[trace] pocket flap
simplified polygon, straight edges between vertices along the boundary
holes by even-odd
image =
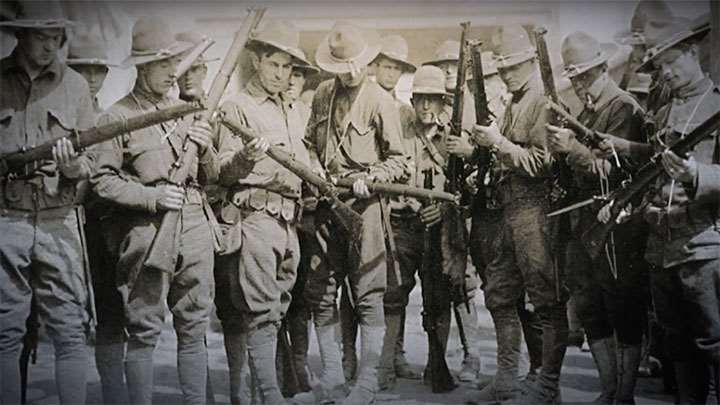
[[[64,130],[69,132],[74,129],[74,120],[71,119],[69,115],[65,110],[53,108],[48,108],[49,121],[48,122],[48,128],[52,128],[53,125],[58,125]]]

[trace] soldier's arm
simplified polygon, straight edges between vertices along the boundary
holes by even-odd
[[[202,155],[198,156],[198,182],[205,185],[215,184],[219,181],[220,171],[218,155],[218,152],[215,147],[215,142],[213,141],[207,148]],[[217,135],[216,128],[213,128],[213,133]]]
[[[318,173],[325,172],[318,154],[317,143],[317,133],[319,121],[318,113],[319,109],[319,103],[324,102],[322,95],[321,97],[323,83],[321,84],[313,98],[309,117],[305,129],[305,135],[303,141],[307,149],[309,156],[310,165],[313,170]]]
[[[218,138],[219,148],[218,153],[219,181],[222,186],[230,186],[240,179],[246,178],[252,171],[256,163],[243,157],[242,153],[238,153],[244,148],[244,144],[239,136],[234,135],[226,126],[220,124]],[[237,119],[243,122],[238,105],[232,101],[228,101],[222,105],[221,110],[230,117]]]
[[[530,177],[538,177],[547,176],[553,161],[553,158],[546,145],[547,137],[547,132],[545,125],[548,121],[549,113],[539,99],[533,108],[528,111],[531,115],[531,119],[527,120],[532,124],[528,131],[527,144],[522,145],[514,143],[502,136],[501,142],[496,145],[498,158],[508,165],[514,168],[515,172],[523,174]]]
[[[694,198],[714,202],[720,201],[720,164],[699,163],[698,161],[697,166],[698,171],[697,173]]]
[[[394,106],[392,101],[388,98],[387,100],[382,100],[379,112],[376,118],[376,123],[379,134],[378,142],[381,142],[380,149],[382,154],[381,161],[375,164],[370,168],[369,175],[379,181],[388,182],[397,182],[406,181],[410,175],[409,158],[405,153],[402,138],[402,125],[398,109]]]
[[[91,153],[95,161],[96,169],[90,180],[95,192],[99,197],[129,208],[153,213],[157,213],[157,204],[160,194],[157,188],[144,185],[131,179],[129,175],[123,171],[124,141],[124,135],[98,145]],[[120,115],[106,114],[99,118],[98,123],[100,125],[112,122],[120,118]]]
[[[78,90],[79,98],[77,105],[77,131],[88,129],[94,126],[97,117],[94,110],[91,99],[89,95],[89,90],[86,88]],[[88,179],[93,173],[95,168],[95,164],[93,160],[93,154],[89,153],[80,153],[77,158],[80,169],[78,179]],[[85,82],[80,84],[87,86]]]

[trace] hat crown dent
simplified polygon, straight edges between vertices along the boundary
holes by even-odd
[[[492,37],[493,53],[496,55],[510,55],[527,51],[533,47],[530,41],[527,31],[521,25],[513,25],[509,26],[501,26],[496,29]]]
[[[668,4],[662,0],[642,0],[637,4],[630,22],[631,32],[643,33],[647,23],[653,20],[671,20],[673,16]]]
[[[595,38],[584,32],[577,31],[565,37],[561,46],[561,54],[564,65],[581,65],[591,62],[601,56],[603,52],[599,43]]]
[[[446,40],[438,46],[435,51],[433,59],[436,60],[459,60],[460,48],[460,42],[455,40]]]
[[[337,61],[350,61],[358,57],[364,52],[368,45],[360,29],[348,23],[338,23],[333,29],[331,33],[328,37],[328,43],[330,51],[330,55]]]
[[[407,59],[409,52],[408,45],[406,41],[402,36],[398,35],[392,35],[381,38],[382,44],[381,53],[391,57],[396,58],[403,60]]]
[[[172,33],[168,24],[161,17],[140,17],[134,25],[132,35],[132,54],[147,54],[160,52],[168,49],[176,43],[175,37]]]
[[[253,34],[253,40],[269,44],[273,44],[288,48],[299,50],[300,38],[300,34],[298,29],[292,22],[285,20],[270,20],[262,29]]]
[[[53,21],[66,20],[66,16],[59,1],[21,1],[19,4],[17,19],[22,20]]]
[[[68,60],[75,59],[100,60],[108,60],[106,45],[99,37],[88,35],[82,35],[80,36],[74,36],[69,44],[68,51]]]
[[[419,94],[446,94],[445,85],[445,76],[441,69],[433,65],[424,65],[419,67],[413,78],[412,88],[412,92]]]

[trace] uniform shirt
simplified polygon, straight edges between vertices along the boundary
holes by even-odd
[[[222,108],[227,114],[255,131],[256,135],[267,139],[269,143],[278,147],[293,155],[301,163],[309,165],[309,156],[303,141],[305,123],[299,106],[286,100],[283,95],[272,96],[264,90],[258,77],[254,76],[248,83],[243,91],[226,102]],[[219,157],[221,170],[220,179],[224,186],[240,185],[250,187],[262,188],[290,198],[300,198],[302,180],[269,157],[264,156],[254,163],[241,160],[234,161],[235,154],[244,147],[241,137],[233,135],[226,127],[221,127],[219,141]]]
[[[376,83],[366,80],[357,88],[349,90],[340,84],[338,78],[320,83],[314,97],[311,114],[305,136],[313,163],[323,167],[331,176],[346,177],[361,174],[369,174],[379,181],[391,182],[403,180],[408,175],[408,161],[402,146],[402,129],[398,111],[391,96]]]
[[[56,58],[32,80],[18,61],[18,51],[14,50],[12,54],[0,61],[0,155],[17,151],[23,148],[31,148],[51,140],[70,135],[72,130],[84,130],[95,124],[92,104],[87,83],[81,75],[69,68]],[[5,179],[0,186],[0,205],[8,208],[24,210],[32,210],[59,207],[73,204],[76,197],[76,181],[63,177],[53,161],[45,161],[28,165],[27,173],[20,173],[21,178],[10,181]],[[91,174],[92,161],[82,154],[79,158],[85,175]]]
[[[97,158],[97,172],[91,181],[96,194],[100,197],[128,208],[146,211],[152,213],[156,212],[156,202],[160,195],[157,185],[168,181],[172,167],[182,153],[186,130],[192,122],[192,117],[187,116],[181,120],[169,121],[129,133],[102,144],[92,152]],[[136,86],[133,91],[108,109],[98,120],[99,125],[169,107],[181,103],[166,96],[159,97],[142,90]],[[216,182],[218,175],[215,151],[208,151],[201,165],[197,157],[190,171],[190,183],[197,182],[205,184]],[[190,203],[201,203],[193,199]]]
[[[646,256],[647,260],[659,266],[668,267],[691,261],[720,258],[720,200],[718,196],[720,173],[720,140],[717,133],[698,144],[691,153],[698,163],[698,174],[696,184],[672,183],[667,175],[660,176],[645,196],[646,204],[644,215],[651,229]],[[708,77],[682,90],[682,94],[676,94],[671,101],[658,111],[655,117],[659,130],[651,140],[656,152],[660,152],[680,139],[682,134],[687,134],[720,109],[720,92]],[[668,201],[672,202],[668,208]]]

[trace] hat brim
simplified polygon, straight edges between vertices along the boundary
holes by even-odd
[[[616,45],[604,43],[600,45],[601,49],[601,53],[594,59],[573,69],[564,68],[561,74],[562,77],[573,78],[582,74],[604,63],[607,63],[610,58],[617,52],[618,48]]]
[[[272,47],[288,54],[301,64],[310,65],[310,62],[306,60],[301,50],[297,48],[285,46],[285,45],[277,43],[273,41],[269,41],[256,39],[251,39],[248,43],[246,47],[252,49],[260,45],[264,45]]]
[[[320,69],[314,66],[307,64],[299,64],[291,66],[294,69],[301,70],[305,72],[305,74],[315,74],[320,72]]]
[[[437,95],[446,96],[450,94],[445,91],[441,91],[435,88],[427,87],[420,87],[412,89],[412,95],[416,94]]]
[[[316,53],[316,61],[318,66],[324,71],[334,74],[340,74],[349,73],[352,69],[349,62],[340,62],[334,61],[328,44],[327,37],[318,47]],[[368,44],[364,51],[361,54],[354,58],[353,63],[357,68],[361,68],[370,64],[377,56],[380,52],[381,46],[377,44]]]
[[[191,66],[198,66],[207,64],[213,62],[219,61],[222,59],[220,58],[215,58],[205,59],[202,56],[195,60]]]
[[[639,32],[634,32],[630,30],[624,30],[616,33],[613,38],[616,42],[622,45],[634,46],[639,45],[644,45],[646,42],[645,38],[643,34]]]
[[[536,56],[536,51],[533,49],[532,51],[528,51],[520,55],[510,57],[506,58],[497,58],[494,54],[494,59],[498,70],[512,67],[530,60],[534,59]]]
[[[646,51],[646,56],[641,64],[636,68],[635,72],[640,73],[648,73],[654,70],[653,62],[663,53],[673,47],[683,42],[691,40],[702,40],[710,31],[711,27],[707,25],[705,26],[701,26],[694,30],[690,30],[674,36],[658,45],[651,48]]]
[[[28,20],[23,19],[17,20],[0,21],[0,28],[13,28],[17,29],[21,28],[36,29],[66,28],[75,24],[74,22],[66,19],[48,20]]]
[[[395,62],[400,64],[405,73],[414,73],[417,69],[417,67],[413,64],[405,60],[395,57],[389,55],[382,52],[380,52],[376,58],[376,59],[381,56]]]
[[[119,67],[119,65],[114,63],[110,63],[107,59],[88,58],[68,58],[65,63],[70,66],[77,65],[91,65],[98,66],[115,67]]]
[[[433,66],[437,66],[443,63],[448,62],[455,62],[457,63],[459,59],[455,58],[445,58],[441,59],[437,59],[428,61],[422,63],[423,66],[429,65]]]
[[[172,45],[166,50],[163,52],[159,52],[149,55],[129,55],[120,65],[120,67],[125,68],[167,59],[174,57],[184,52],[193,47],[193,44],[178,41]]]

